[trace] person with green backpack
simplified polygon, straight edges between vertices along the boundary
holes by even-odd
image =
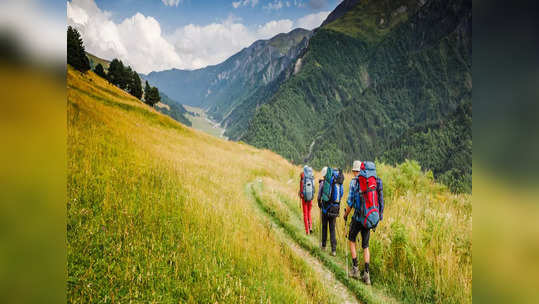
[[[344,175],[341,169],[336,169],[325,167],[321,170],[322,177],[319,181],[318,206],[321,211],[321,223],[322,227],[321,231],[322,235],[321,240],[321,249],[324,250],[326,245],[328,226],[330,231],[331,247],[332,248],[331,255],[336,257],[336,247],[337,243],[336,238],[335,225],[336,219],[339,215],[340,209],[340,201],[343,195],[343,189]]]
[[[363,254],[365,265],[364,271],[361,278],[367,285],[371,284],[369,267],[370,259],[369,245],[370,231],[375,229],[383,217],[384,204],[383,195],[383,187],[381,179],[377,177],[375,164],[372,162],[363,162],[355,160],[353,163],[352,171],[355,177],[351,180],[347,202],[347,206],[343,217],[346,224],[348,215],[352,208],[355,210],[352,218],[348,237],[353,266],[350,276],[354,278],[358,279],[359,273],[356,249],[356,237],[361,232]]]

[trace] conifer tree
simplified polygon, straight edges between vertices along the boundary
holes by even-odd
[[[142,97],[142,87],[140,77],[139,77],[137,72],[135,71],[133,71],[131,77],[129,88],[129,93],[135,97],[139,99],[143,98]]]
[[[89,60],[86,55],[85,50],[82,39],[79,33],[76,29],[71,26],[69,26],[67,30],[67,63],[79,71],[84,72],[90,70],[90,65]]]
[[[107,76],[102,65],[99,62],[99,65],[98,63],[94,69],[95,74],[96,74],[101,77],[105,79],[107,78]]]

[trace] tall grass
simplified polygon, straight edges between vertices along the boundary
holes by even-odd
[[[304,236],[296,184],[300,170],[276,154],[240,143],[228,142],[186,127],[155,111],[91,73],[84,76],[68,67],[68,163],[67,242],[68,278],[67,297],[69,302],[192,302],[207,303],[222,302],[331,303],[331,290],[327,290],[321,279],[276,236],[256,208],[260,207],[296,241],[319,259],[360,298],[368,302],[392,302],[386,293],[406,302],[471,303],[471,195],[453,195],[444,187],[434,182],[431,173],[423,173],[416,162],[408,161],[396,167],[378,164],[378,172],[384,181],[386,205],[384,220],[370,238],[373,289],[346,277],[344,259],[346,253],[343,218],[337,220],[338,247],[336,258],[319,249],[319,211],[313,205],[314,235]],[[244,192],[245,186],[259,179],[264,185],[254,189],[255,202]],[[351,175],[347,173],[345,185],[346,194]]]
[[[472,266],[471,261],[471,234],[472,230],[471,207],[471,195],[453,195],[445,186],[435,183],[431,172],[424,173],[417,162],[407,161],[395,167],[382,164],[377,165],[378,172],[384,183],[384,197],[386,202],[384,219],[375,231],[371,233],[370,249],[371,253],[371,275],[374,287],[381,291],[385,291],[400,300],[411,303],[471,303]],[[271,179],[264,179],[263,184],[258,191],[259,200],[293,237],[303,246],[315,254],[336,274],[344,273],[347,248],[343,218],[337,219],[337,258],[330,258],[327,252],[321,252],[318,248],[320,240],[319,221],[319,209],[313,205],[314,234],[309,237],[304,236],[302,218],[295,183],[284,184]],[[359,286],[345,278],[340,279],[361,298],[367,302],[379,301],[387,302],[382,293],[374,293]],[[351,174],[346,174],[345,193],[347,194]],[[359,248],[359,260],[363,259]]]
[[[330,295],[316,275],[267,230],[254,211],[254,206],[242,191],[246,183],[262,172],[284,182],[289,177],[272,175],[272,172],[293,172],[293,167],[276,155],[244,145],[223,141],[185,127],[158,113],[92,74],[82,75],[68,67],[68,155],[67,252],[68,274],[67,298],[69,302],[101,302],[106,303],[149,302],[156,303],[187,302],[207,303],[224,302],[291,303],[295,302],[314,303],[329,302]]]

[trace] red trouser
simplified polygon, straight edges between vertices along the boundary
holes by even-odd
[[[311,209],[312,209],[312,201],[306,202],[302,199],[302,204],[303,212],[304,222],[306,233],[307,234],[309,234],[310,229],[312,229]]]

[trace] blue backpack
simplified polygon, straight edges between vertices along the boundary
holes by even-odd
[[[313,172],[311,167],[305,166],[303,170],[303,187],[302,191],[303,193],[303,197],[306,202],[309,202],[313,200],[314,196],[314,177]]]
[[[331,217],[338,217],[340,210],[340,201],[343,195],[343,189],[344,175],[341,169],[336,169],[328,168],[327,175],[326,173],[323,189],[319,190],[323,192],[322,196],[323,204],[322,212],[327,215]]]

